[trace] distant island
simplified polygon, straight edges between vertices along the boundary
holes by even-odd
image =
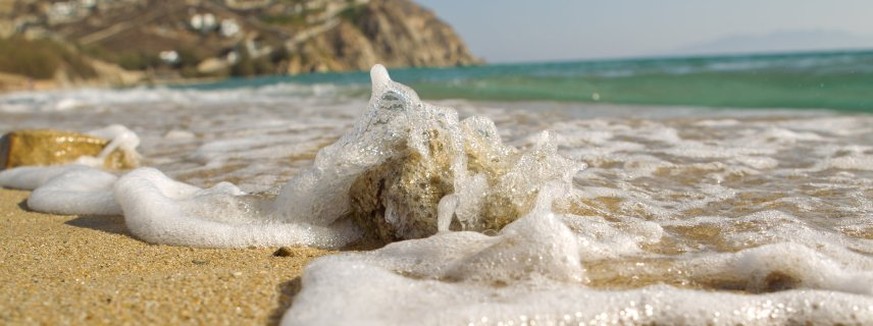
[[[479,64],[481,60],[473,56],[452,28],[440,20],[431,12],[408,0],[75,0],[66,1],[17,0],[0,3],[0,90],[86,85],[128,85],[184,81],[188,79],[336,71],[364,70],[378,62],[391,67],[450,66]]]
[[[654,55],[677,55],[681,56],[700,55],[751,54],[780,53],[793,52],[814,52],[844,50],[868,50],[873,48],[873,36],[867,35],[860,35],[838,30],[813,29],[811,30],[783,30],[761,34],[739,34],[727,36],[703,42],[699,42],[674,49],[665,53],[659,53]]]

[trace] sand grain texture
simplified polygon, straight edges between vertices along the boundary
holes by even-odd
[[[299,275],[307,262],[330,251],[308,248],[294,248],[288,257],[274,257],[275,248],[241,249],[205,249],[152,245],[133,238],[126,231],[122,217],[60,216],[27,211],[25,201],[29,192],[0,189],[0,288],[0,324],[209,324],[275,324],[291,303],[291,298],[299,289]]]

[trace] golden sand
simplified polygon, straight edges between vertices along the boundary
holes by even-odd
[[[29,192],[0,189],[0,320],[0,324],[179,324],[275,324],[290,305],[294,294],[299,290],[299,277],[305,264],[313,258],[332,252],[309,248],[295,248],[288,257],[274,257],[275,248],[241,249],[203,249],[149,244],[134,238],[126,231],[122,217],[62,216],[37,213],[26,210],[25,201]]]

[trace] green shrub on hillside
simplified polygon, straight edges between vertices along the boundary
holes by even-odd
[[[230,67],[230,74],[233,76],[251,76],[269,74],[275,73],[275,67],[270,56],[263,56],[253,59],[244,46],[239,50],[240,56],[237,62]]]
[[[87,78],[96,76],[96,72],[83,56],[71,49],[51,40],[28,40],[21,37],[13,37],[0,40],[0,71],[8,73],[23,75],[37,79],[52,79],[58,69],[65,69],[72,78]]]
[[[145,69],[156,67],[162,64],[162,62],[158,55],[145,53],[136,51],[128,52],[121,53],[116,56],[117,63],[123,68],[127,70],[147,70]]]

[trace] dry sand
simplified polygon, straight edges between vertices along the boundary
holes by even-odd
[[[233,324],[275,324],[290,305],[292,297],[299,289],[299,277],[303,267],[310,259],[332,252],[309,248],[295,248],[290,257],[273,257],[274,248],[246,249],[201,249],[148,244],[130,236],[125,228],[122,217],[62,216],[30,212],[24,203],[29,192],[0,189],[0,324],[114,324]]]

